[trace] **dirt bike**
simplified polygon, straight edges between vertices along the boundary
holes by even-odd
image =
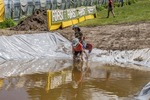
[[[88,50],[88,53],[92,53],[91,52],[93,48],[93,45],[89,43],[87,43],[85,49]]]

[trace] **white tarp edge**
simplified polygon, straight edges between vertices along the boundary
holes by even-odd
[[[150,82],[148,82],[143,88],[140,92],[138,96],[134,98],[136,99],[134,100],[149,100],[150,98]]]
[[[115,64],[119,64],[123,66],[126,66],[127,68],[127,65],[134,65],[139,66],[140,69],[140,66],[145,66],[143,67],[149,68],[150,66],[150,48],[145,48],[147,49],[131,50],[120,51],[118,50],[114,51],[110,50],[110,51],[95,49],[92,52],[94,53],[90,55],[93,57],[90,57],[92,61],[100,61],[106,63]]]

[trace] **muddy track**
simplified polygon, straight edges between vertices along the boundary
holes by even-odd
[[[94,47],[105,50],[130,50],[137,49],[150,48],[150,21],[148,22],[143,22],[127,23],[116,25],[109,25],[93,27],[80,27],[82,32],[86,38],[86,41],[91,43],[95,46]],[[47,22],[46,11],[42,10],[36,12],[31,16],[22,21],[16,26],[9,29],[1,29],[0,31],[0,35],[4,35],[23,34],[30,34],[37,33],[48,32],[47,27]],[[58,32],[68,39],[70,40],[74,37],[74,33],[70,26],[67,28],[61,29],[54,31],[50,31],[53,32]]]
[[[105,50],[130,50],[137,49],[150,48],[150,22],[139,22],[137,23],[114,25],[99,26],[95,27],[80,27],[82,31],[82,32],[85,36],[86,37],[86,41],[91,43],[95,46],[94,47]],[[56,31],[62,34],[62,35],[70,40],[74,37],[73,33],[74,33],[72,29],[71,31],[71,27],[67,28],[60,30]]]

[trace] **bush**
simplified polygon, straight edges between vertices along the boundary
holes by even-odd
[[[0,23],[0,28],[7,28],[12,27],[16,25],[16,22],[14,20],[10,19],[8,19],[4,20],[4,21]]]
[[[28,16],[23,16],[16,22],[19,24],[21,24],[27,17]]]
[[[130,5],[137,2],[137,0],[128,0],[128,5]]]
[[[114,7],[120,7],[120,5],[117,1],[115,4],[114,2]]]
[[[105,5],[97,5],[96,7],[97,11],[101,11],[107,8]]]
[[[132,0],[133,3],[136,3],[138,1],[136,0]]]

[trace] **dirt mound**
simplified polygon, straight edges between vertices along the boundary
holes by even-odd
[[[47,31],[48,30],[47,27],[47,15],[46,10],[37,10],[33,15],[28,17],[24,20],[20,22],[19,23],[18,25],[12,28],[11,29],[11,30],[22,31],[30,31],[28,30],[36,31],[34,30],[39,31]]]

